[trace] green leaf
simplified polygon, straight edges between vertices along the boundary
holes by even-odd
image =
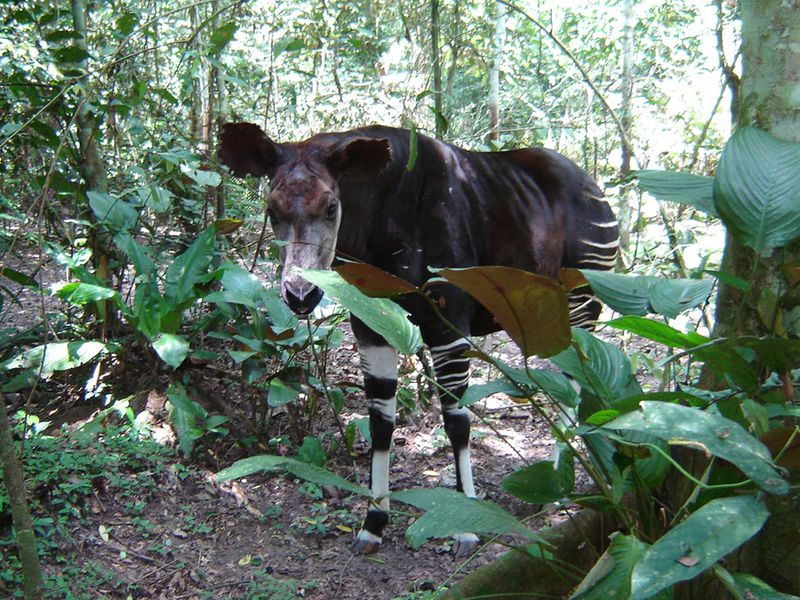
[[[692,279],[664,279],[651,276],[633,276],[594,270],[580,269],[595,294],[611,308],[624,315],[644,315],[651,311],[671,318],[706,301],[713,287],[712,281]]]
[[[114,243],[127,257],[133,264],[136,275],[140,277],[144,275],[153,275],[156,270],[155,262],[151,256],[152,252],[151,248],[138,244],[128,232],[121,232],[114,236]]]
[[[765,491],[774,494],[786,494],[789,489],[788,483],[780,476],[773,463],[769,450],[758,440],[737,423],[721,416],[698,409],[675,404],[648,401],[641,403],[641,410],[626,414],[604,425],[603,429],[610,431],[632,431],[649,434],[663,440],[672,445],[690,446],[723,459],[733,464]]]
[[[761,529],[770,514],[762,500],[755,496],[737,496],[717,499],[710,501],[654,543],[634,567],[631,579],[631,600],[643,600],[679,582],[692,579],[747,541]]]
[[[299,392],[289,386],[277,377],[272,379],[269,383],[267,401],[269,406],[273,408],[277,408],[293,402],[297,397]]]
[[[409,157],[406,165],[406,169],[409,173],[412,171],[416,163],[418,152],[418,137],[416,124],[412,123],[409,129]]]
[[[459,401],[459,406],[465,407],[473,404],[493,394],[502,393],[507,395],[516,396],[520,393],[519,389],[509,380],[504,378],[480,384],[476,384],[469,386]]]
[[[390,300],[383,298],[370,298],[348,283],[337,272],[329,271],[303,269],[301,272],[303,277],[320,288],[374,331],[382,336],[385,340],[402,354],[414,354],[422,344],[419,329],[408,320],[409,313]]]
[[[711,216],[718,216],[713,197],[714,183],[714,177],[701,176],[680,172],[653,170],[632,171],[632,176],[638,180],[639,186],[659,200],[677,202],[693,206]]]
[[[219,482],[243,477],[260,472],[274,472],[287,471],[300,478],[321,485],[331,485],[349,492],[369,497],[372,493],[368,489],[361,487],[318,466],[302,462],[292,458],[270,455],[260,455],[240,460],[229,467],[217,473],[216,478]]]
[[[554,364],[577,381],[582,388],[590,390],[599,398],[605,401],[606,405],[596,409],[607,408],[614,400],[641,393],[641,389],[633,375],[629,359],[616,346],[602,341],[583,329],[573,328],[574,345],[551,359]]]
[[[79,63],[91,57],[91,54],[88,53],[86,49],[75,46],[69,46],[69,47],[54,49],[53,54],[59,63]]]
[[[94,191],[88,191],[87,195],[90,207],[98,221],[108,226],[115,231],[127,231],[133,229],[138,221],[139,215],[138,211],[125,201],[114,197],[107,193]]]
[[[318,466],[323,468],[327,460],[326,454],[323,448],[321,440],[315,436],[306,436],[301,446],[298,450],[298,459],[302,462]]]
[[[213,227],[209,227],[201,233],[185,252],[176,257],[166,271],[164,286],[164,298],[170,308],[183,303],[195,297],[194,287],[207,272],[210,265],[214,250],[215,231]]]
[[[194,443],[202,434],[197,428],[197,420],[206,418],[207,413],[203,407],[189,398],[183,385],[177,382],[172,382],[167,390],[167,396],[171,406],[170,415],[170,420],[174,427],[178,438],[178,445],[185,457],[189,457],[194,447]]]
[[[797,174],[800,170],[800,144],[777,139],[770,134],[753,127],[742,127],[731,136],[724,149],[719,164],[715,181],[715,198],[716,206],[722,220],[740,241],[763,255],[769,255],[773,248],[784,246],[800,236],[800,188],[797,184]]]
[[[610,600],[614,599],[623,600],[629,598],[631,585],[631,575],[635,565],[641,558],[649,546],[632,535],[622,535],[617,533],[613,535],[612,541],[608,549],[584,578],[569,600]]]
[[[181,170],[182,172],[196,183],[202,186],[218,187],[221,182],[221,175],[214,171],[195,169],[182,165]]]
[[[210,39],[210,55],[218,55],[222,50],[233,38],[238,26],[236,22],[231,21],[222,25],[212,32]]]
[[[169,190],[154,184],[148,186],[137,188],[136,193],[142,203],[156,213],[162,213],[167,211],[171,207],[173,195]]]
[[[715,572],[720,578],[729,590],[733,593],[735,598],[740,598],[746,600],[797,600],[798,596],[782,593],[776,590],[756,576],[745,573],[736,573],[732,575],[720,566],[718,564],[715,568]]]
[[[189,343],[183,337],[168,333],[161,333],[151,345],[161,359],[166,363],[174,368],[178,368],[189,354]]]
[[[498,506],[489,502],[467,497],[462,493],[442,488],[434,489],[414,489],[395,492],[390,494],[390,498],[415,506],[426,511],[407,529],[406,538],[412,548],[418,548],[428,539],[435,537],[445,537],[464,532],[520,535],[530,540],[541,539],[537,535],[510,514]]]
[[[128,36],[133,30],[140,20],[140,16],[138,14],[131,12],[126,12],[119,17],[118,17],[115,24],[118,32],[123,36]]]
[[[550,278],[509,267],[490,266],[459,269],[442,269],[437,272],[440,277],[470,294],[487,309],[518,346],[526,357],[534,355],[549,357],[561,351],[570,344],[569,310],[566,293],[559,283]],[[435,298],[435,279],[425,285]]]
[[[565,486],[562,474],[557,471],[555,464],[551,461],[541,461],[534,464],[521,468],[505,478],[501,485],[504,490],[517,497],[529,503],[544,504],[556,501],[563,498],[573,490]]]
[[[686,350],[698,359],[706,363],[713,372],[722,378],[728,377],[737,385],[748,391],[754,391],[758,386],[758,377],[753,368],[736,350],[738,339],[712,344],[710,339],[694,332],[682,333],[667,325],[650,319],[629,316],[610,321],[607,324],[615,328],[625,330],[668,346]],[[788,350],[792,344],[788,344],[783,350]],[[765,351],[772,346],[765,344]]]
[[[101,354],[110,353],[117,351],[117,345],[95,341],[73,341],[71,342],[59,342],[42,345],[32,348],[13,358],[0,364],[0,369],[7,370],[22,368],[26,369],[31,368],[45,375],[58,371],[63,371],[75,368],[87,363]]]
[[[99,286],[87,283],[73,282],[60,287],[56,293],[61,299],[74,306],[82,306],[89,303],[113,298],[120,299],[117,291],[103,286]]]
[[[2,267],[0,270],[0,275],[14,282],[34,290],[39,290],[40,288],[37,281],[31,276],[7,267]]]

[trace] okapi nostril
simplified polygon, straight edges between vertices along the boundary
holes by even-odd
[[[322,290],[315,286],[311,287],[306,291],[295,288],[294,292],[288,284],[284,290],[284,298],[287,304],[294,313],[301,315],[305,315],[311,312],[317,305],[321,299],[323,294]]]

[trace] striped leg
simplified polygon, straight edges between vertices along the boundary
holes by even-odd
[[[469,343],[464,337],[451,341],[437,345],[429,344],[442,408],[445,431],[452,445],[455,462],[457,489],[472,498],[476,497],[472,474],[469,445],[470,431],[470,421],[468,409],[458,406],[459,401],[468,386],[469,381],[470,359],[462,355],[469,347]],[[474,533],[461,533],[454,536],[453,552],[458,556],[467,555],[475,549],[480,541]]]
[[[376,552],[382,541],[382,531],[388,520],[389,502],[389,465],[391,444],[396,414],[397,352],[379,336],[370,330],[354,317],[352,320],[353,330],[358,342],[361,367],[363,373],[365,394],[369,402],[369,416],[372,441],[370,479],[372,498],[365,520],[354,544],[354,551],[361,554]]]

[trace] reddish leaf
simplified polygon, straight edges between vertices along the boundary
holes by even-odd
[[[564,268],[560,270],[559,277],[561,283],[567,291],[589,284],[588,282],[583,274],[578,269],[568,268]]]
[[[470,294],[484,306],[521,349],[525,356],[537,355],[543,357],[551,356],[565,349],[571,340],[567,298],[564,289],[555,280],[510,267],[491,266],[460,269],[442,269],[437,273],[445,280]]]
[[[790,285],[794,286],[800,284],[800,261],[793,261],[784,264],[781,266],[781,270],[785,278],[786,278]]]
[[[219,235],[226,235],[234,232],[243,224],[243,220],[231,219],[220,219],[213,223],[215,229],[215,233]]]
[[[364,294],[371,297],[389,297],[404,294],[418,292],[418,288],[412,284],[396,276],[371,265],[364,263],[349,262],[333,268],[344,280],[358,288]]]

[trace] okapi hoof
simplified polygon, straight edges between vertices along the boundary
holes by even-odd
[[[381,545],[382,539],[367,531],[361,530],[357,536],[351,547],[355,554],[368,555],[377,552]]]
[[[462,534],[457,534],[453,537],[454,541],[451,551],[456,557],[465,557],[472,554],[477,548],[480,543],[479,539],[475,534],[469,533],[464,533]]]

